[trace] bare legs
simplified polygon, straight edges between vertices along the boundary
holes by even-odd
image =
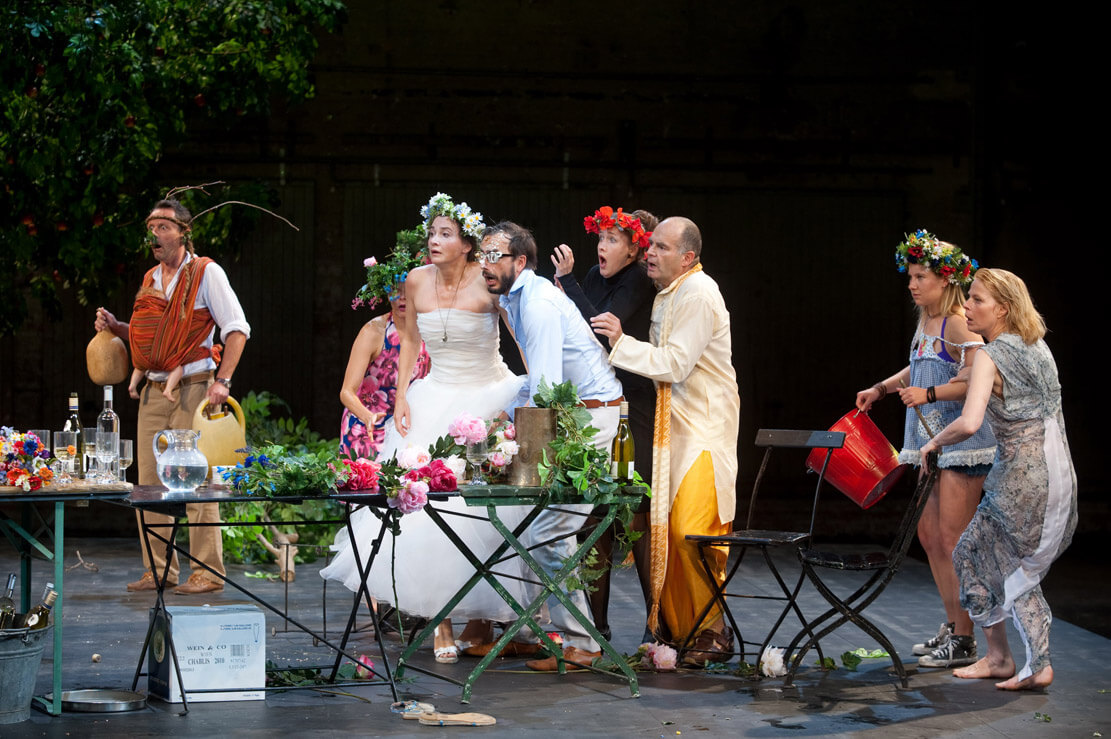
[[[937,485],[930,496],[918,527],[919,540],[926,552],[933,577],[944,606],[947,622],[955,623],[954,634],[959,635],[973,635],[973,624],[966,611],[961,608],[959,600],[959,583],[952,559],[954,547],[973,516],[980,500],[984,476],[969,476],[956,471],[943,469]]]

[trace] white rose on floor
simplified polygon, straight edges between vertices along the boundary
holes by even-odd
[[[770,677],[777,677],[785,675],[787,671],[784,661],[785,648],[773,647],[769,646],[764,651],[760,659],[760,668],[763,675]]]

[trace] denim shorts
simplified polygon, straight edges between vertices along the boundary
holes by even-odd
[[[980,463],[982,464],[962,465],[956,465],[949,467],[941,468],[945,470],[956,472],[971,477],[986,476],[992,468],[992,463]]]

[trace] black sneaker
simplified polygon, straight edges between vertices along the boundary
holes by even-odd
[[[959,667],[972,664],[977,661],[976,643],[973,636],[951,635],[946,643],[940,646],[929,654],[919,657],[918,663],[920,667],[943,668]]]
[[[917,656],[928,655],[948,641],[953,632],[955,624],[951,622],[947,623],[942,623],[936,635],[930,639],[923,643],[918,643],[913,646],[912,653]]]

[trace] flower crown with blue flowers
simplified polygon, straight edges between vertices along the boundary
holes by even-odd
[[[481,213],[472,210],[466,201],[456,205],[450,196],[441,192],[435,194],[426,205],[421,207],[420,214],[424,221],[425,228],[429,227],[434,219],[439,216],[445,216],[460,223],[463,233],[477,240],[481,238],[482,234],[486,227]]]
[[[934,235],[923,229],[919,229],[913,233],[905,235],[905,241],[896,247],[895,260],[899,273],[905,273],[909,264],[920,264],[947,280],[951,284],[967,287],[970,283],[979,266],[976,260],[969,257],[957,246],[940,240]]]

